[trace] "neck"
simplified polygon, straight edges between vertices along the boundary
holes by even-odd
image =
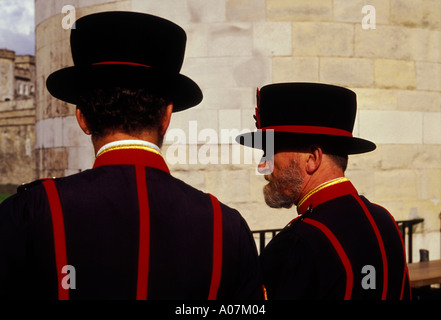
[[[299,203],[303,199],[312,191],[318,187],[332,180],[344,177],[344,172],[331,163],[324,161],[318,170],[304,178],[303,188],[299,198]]]
[[[109,143],[124,140],[137,140],[146,141],[152,143],[156,145],[160,148],[162,144],[162,137],[159,137],[159,135],[149,131],[145,131],[139,134],[133,135],[121,132],[113,132],[102,137],[92,137],[92,141],[96,155],[100,149],[105,145]]]

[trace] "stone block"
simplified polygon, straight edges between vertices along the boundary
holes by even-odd
[[[352,88],[357,95],[357,108],[360,110],[397,110],[397,92],[394,90],[387,89],[357,88]]]
[[[440,223],[439,217],[439,213],[441,210],[441,202],[432,200],[407,200],[403,201],[402,210],[405,214],[404,219],[424,218],[424,222],[418,225],[416,231],[418,234],[422,231],[427,232],[435,231],[439,233],[439,227]]]
[[[93,0],[95,3],[95,5],[88,5],[90,2],[87,0],[76,0],[82,3],[81,4],[85,6],[83,7],[81,6],[77,11],[77,18],[94,13],[98,12],[113,11],[131,11],[131,0],[117,0],[119,1],[111,0]],[[101,2],[101,4],[97,3]]]
[[[384,59],[375,59],[375,83],[376,87],[387,88],[414,89],[417,85],[417,80],[415,67],[415,63],[412,61],[407,61]]]
[[[50,46],[54,42],[58,42],[64,40],[68,45],[71,31],[70,29],[63,29],[62,24],[63,15],[61,15],[61,8],[59,14],[49,17],[36,26],[35,41],[35,46],[37,50],[46,46]],[[69,51],[70,55],[70,47],[65,51]]]
[[[71,105],[52,97],[46,88],[45,82],[50,73],[65,67],[72,66],[73,64],[71,56],[69,43],[66,39],[61,41],[53,42],[46,46],[37,49],[37,53],[36,62],[37,66],[36,71],[36,88],[37,120],[55,117],[59,117],[73,114],[75,109],[71,107]]]
[[[377,25],[376,30],[364,30],[361,28],[355,28],[354,53],[356,57],[377,58],[382,58],[404,60],[412,60],[412,47],[408,45],[411,40],[413,29],[400,26]]]
[[[262,199],[258,202],[236,203],[232,204],[242,215],[248,224],[251,230],[277,229],[281,229],[285,227],[289,222],[297,216],[297,213],[295,207],[288,209],[275,209],[268,207],[264,201],[262,195]],[[271,235],[267,234],[268,239]]]
[[[70,147],[82,147],[91,146],[91,136],[84,133],[79,126],[75,116],[70,116],[62,118],[62,132],[63,146]]]
[[[213,171],[209,170],[211,171],[206,171],[205,179],[206,183],[206,188],[207,192],[214,194],[221,201],[225,203],[244,202],[249,201],[249,192],[250,192],[248,188],[244,188],[242,183],[237,183],[237,181],[249,181],[250,174],[248,170],[217,170]]]
[[[181,26],[185,31],[187,35],[187,40],[185,52],[185,59],[192,57],[208,57],[209,33],[209,24],[186,24]]]
[[[179,25],[189,23],[192,19],[192,14],[189,9],[187,0],[176,0],[154,1],[136,0],[132,0],[132,10],[135,11],[143,12],[159,16],[172,21]]]
[[[226,0],[226,17],[228,21],[261,21],[265,20],[266,10],[266,0]]]
[[[423,140],[424,144],[441,144],[441,112],[428,112],[423,114]],[[441,186],[441,179],[440,184]]]
[[[268,84],[271,80],[271,59],[262,55],[256,52],[253,56],[249,57],[241,57],[234,59],[233,70],[233,74],[236,87],[249,87],[254,88],[263,86],[264,84]]]
[[[265,22],[263,23],[255,23],[253,26],[253,37],[254,49],[258,51],[262,54],[266,56],[292,56],[292,27],[290,22]]]
[[[186,58],[182,68],[181,73],[193,79],[202,89],[207,88],[220,88],[237,87],[233,71],[234,59],[230,57],[212,57],[208,58]]]
[[[440,168],[440,163],[439,159],[441,152],[441,145],[433,144],[425,144],[423,145],[415,145],[414,147],[416,150],[414,154],[413,162],[415,167],[419,168],[423,168],[427,169],[432,168],[437,169],[435,168]]]
[[[78,6],[78,0],[62,0],[58,1],[54,0],[35,0],[35,25],[38,26],[42,22],[52,16],[57,15],[62,13],[62,7],[65,5],[69,5],[73,6],[77,8]],[[61,19],[60,21],[60,27],[61,25]]]
[[[15,66],[13,60],[0,58],[0,72],[1,76],[0,83],[0,101],[14,100],[14,85],[15,79],[14,74]]]
[[[78,7],[82,8],[86,7],[97,6],[107,4],[114,2],[118,2],[114,0],[76,0],[78,3]],[[128,2],[126,1],[119,1],[122,2]]]
[[[420,90],[437,91],[441,91],[441,63],[421,62],[417,60],[416,65],[417,89]]]
[[[422,169],[422,175],[421,184],[422,182],[421,198],[429,200],[433,199],[438,201],[441,200],[441,169]]]
[[[350,180],[357,190],[359,194],[371,199],[375,196],[375,187],[374,170],[352,170],[348,169],[345,173],[345,176],[350,179]]]
[[[36,122],[36,134],[37,138],[36,143],[36,148],[48,148],[63,147],[63,140],[62,133],[63,119],[60,117],[56,118],[51,118],[40,120]]]
[[[423,5],[422,7],[423,0],[391,0],[390,5],[390,20],[391,24],[405,25],[411,27],[421,26],[423,19]]]
[[[131,7],[131,0],[120,1],[110,0],[36,0],[35,5],[35,25],[38,26],[42,22],[47,19],[54,16],[59,15],[59,22],[61,27],[61,21],[63,17],[62,8],[66,5],[70,5],[76,8],[76,18],[80,18],[83,14],[88,14],[92,12],[96,12],[116,10],[123,10],[130,11]],[[85,8],[84,12],[81,8]]]
[[[240,130],[241,128],[242,121],[241,120],[241,110],[239,109],[233,110],[225,109],[223,110],[219,110],[219,133],[220,135],[222,129],[227,130],[233,129],[234,130]]]
[[[206,192],[205,181],[205,172],[197,171],[185,172],[187,171],[173,171],[172,174],[176,178],[181,180],[199,190]]]
[[[405,200],[414,200],[418,199],[419,193],[419,187],[420,175],[417,170],[403,169],[396,169],[398,170],[376,171],[374,172],[375,184],[375,197],[378,201]]]
[[[191,144],[202,143],[206,143],[208,139],[207,137],[203,137],[203,135],[211,132],[217,134],[219,129],[218,114],[217,110],[212,110],[195,107],[195,108],[173,114],[169,128],[164,139],[164,143],[169,144],[178,144],[176,143]],[[202,130],[206,130],[202,134],[201,133]]]
[[[203,109],[239,109],[248,108],[253,105],[253,100],[255,93],[255,88],[243,87],[245,88],[208,88],[204,90],[204,102]]]
[[[361,23],[364,16],[362,12],[362,8],[366,5],[370,5],[374,6],[375,10],[376,18],[376,23],[381,24],[389,24],[390,6],[389,1],[379,0],[353,0],[349,1],[345,0],[334,0],[333,3],[334,21],[345,22],[350,22],[359,24],[355,27],[358,28]]]
[[[419,112],[397,111],[386,111],[360,110],[359,115],[359,126],[360,136],[381,144],[421,144],[423,141],[423,114]]]
[[[92,144],[88,146],[82,147],[69,147],[67,150],[67,169],[73,171],[71,172],[77,173],[92,168],[95,159],[95,155],[94,150]]]
[[[352,87],[371,87],[374,82],[374,62],[370,59],[350,58],[320,58],[320,82]]]
[[[253,42],[253,32],[251,24],[247,23],[233,23],[227,24],[214,24],[209,28],[208,45],[208,55],[217,57],[248,56],[252,54]]]
[[[277,0],[267,0],[266,4],[267,8],[266,16],[268,20],[275,21],[331,21],[333,16],[333,0],[299,0],[295,1]]]
[[[436,29],[440,30],[441,28],[441,2],[437,0],[425,0],[422,2],[423,20],[423,26],[426,27],[433,29]]]
[[[64,169],[68,167],[67,160],[67,149],[65,148],[60,147],[58,148],[48,148],[43,149],[43,168],[47,170],[64,172]],[[59,174],[55,176],[60,176]]]
[[[273,70],[273,83],[284,82],[319,82],[319,58],[311,57],[274,57],[272,66]]]
[[[354,29],[353,25],[344,23],[312,22],[296,22],[293,23],[292,31],[293,41],[292,39],[293,55],[296,56],[307,56],[346,57],[353,56],[354,52],[354,47],[353,43],[354,35]]]
[[[348,168],[351,172],[360,171],[362,172],[367,171],[373,171],[381,169],[382,165],[382,151],[383,145],[377,145],[377,147],[374,151],[367,153],[351,155],[350,154],[348,164]],[[364,138],[366,137],[361,137]]]
[[[389,170],[405,168],[411,169],[412,168],[416,169],[419,167],[415,166],[414,160],[416,156],[417,149],[414,145],[408,144],[403,144],[399,145],[395,144],[388,144],[382,146],[382,150],[381,167],[383,169]]]
[[[437,30],[418,28],[412,28],[410,32],[410,36],[408,46],[412,50],[410,50],[412,58],[417,61],[434,62],[441,62],[441,31]]]
[[[137,11],[144,12],[162,17],[170,20],[178,24],[209,22],[222,22],[226,20],[226,0],[168,0],[156,1],[132,0],[132,10]]]
[[[420,91],[410,90],[397,90],[397,105],[400,110],[416,111],[431,112],[437,112],[440,110],[441,100],[441,92]]]

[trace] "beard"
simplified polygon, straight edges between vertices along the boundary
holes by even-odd
[[[271,180],[267,174],[265,178],[269,183],[263,188],[264,198],[267,205],[273,208],[291,208],[293,204],[298,203],[302,188],[303,180],[299,166],[293,159],[287,168],[275,179],[271,174]]]

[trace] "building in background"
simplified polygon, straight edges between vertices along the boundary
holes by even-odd
[[[17,185],[31,181],[36,178],[34,154],[35,128],[35,57],[28,55],[15,55],[15,52],[7,49],[0,49],[0,166],[0,194],[6,194],[15,193]]]
[[[266,181],[254,171],[260,154],[249,161],[246,149],[232,144],[234,134],[243,130],[254,129],[255,88],[274,82],[296,81],[329,83],[347,87],[357,92],[359,109],[354,134],[377,143],[378,149],[366,155],[351,156],[347,174],[359,191],[369,199],[388,208],[397,220],[424,218],[424,223],[418,225],[414,239],[414,261],[418,260],[418,248],[430,249],[430,259],[440,259],[441,165],[441,0],[295,0],[117,0],[36,0],[36,139],[35,150],[37,175],[41,177],[69,175],[91,167],[94,159],[92,144],[76,124],[73,106],[51,97],[45,87],[45,79],[54,71],[72,64],[69,43],[69,31],[62,28],[63,5],[74,5],[76,18],[95,12],[118,10],[140,11],[168,18],[185,28],[188,38],[187,49],[182,72],[197,82],[203,90],[204,100],[198,107],[174,115],[164,146],[163,152],[173,174],[200,189],[217,195],[220,200],[239,210],[253,229],[281,228],[297,215],[295,209],[268,209],[263,200],[262,189]],[[376,11],[362,9],[369,3]],[[363,19],[369,23],[369,28],[362,27]]]

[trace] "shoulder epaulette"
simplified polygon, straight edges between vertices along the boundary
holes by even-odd
[[[45,181],[50,179],[47,178],[43,178],[45,179],[39,179],[32,182],[23,184],[18,187],[17,189],[17,193],[20,193],[26,191],[35,186],[42,184]]]

